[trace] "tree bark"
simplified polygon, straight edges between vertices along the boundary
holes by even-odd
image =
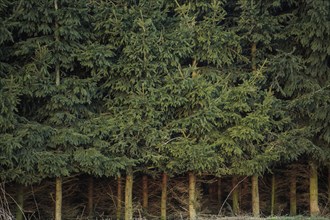
[[[190,172],[189,173],[189,219],[192,220],[196,220],[196,186],[196,175],[194,173]]]
[[[310,167],[310,215],[313,216],[318,216],[320,213],[320,211],[318,203],[318,174],[316,162],[312,161],[309,163]]]
[[[55,64],[55,78],[56,76],[55,80],[56,86],[59,86],[60,84],[60,65],[58,59]],[[59,31],[59,27],[57,19],[55,21],[55,34],[54,32],[55,36],[54,35],[55,39],[56,42],[60,41]],[[54,6],[56,12],[58,9],[58,5],[57,0],[54,0]]]
[[[330,166],[328,166],[328,206],[330,206]]]
[[[232,179],[232,190],[233,188],[232,194],[232,198],[233,214],[235,215],[239,215],[240,210],[239,205],[239,193],[238,182],[238,178],[237,176],[233,176]]]
[[[55,220],[61,220],[62,218],[62,178],[60,177],[56,177],[55,184],[56,191],[55,192],[56,196],[55,194]],[[60,64],[58,60],[57,60],[55,64],[55,75],[56,79],[55,80],[56,86],[59,86],[60,84]],[[59,32],[59,28],[57,19],[55,19],[55,41],[60,41]],[[58,9],[58,7],[57,0],[54,0],[54,6],[56,12]]]
[[[116,216],[117,220],[121,220],[122,206],[122,180],[120,176],[118,176],[117,183],[117,205]]]
[[[62,178],[60,177],[56,177],[55,183],[56,187],[55,196],[55,220],[62,220]]]
[[[147,210],[148,208],[148,177],[147,175],[143,175],[142,180],[142,188],[143,194],[142,192],[143,196],[142,194],[143,199],[142,204],[143,209]]]
[[[91,175],[88,179],[88,217],[89,219],[93,219],[93,212],[94,210],[93,211],[94,206],[93,201],[94,203],[93,199],[94,195],[94,180],[92,176]]]
[[[271,188],[271,216],[274,216],[276,204],[276,179],[275,174],[272,175]]]
[[[253,216],[255,217],[259,217],[260,215],[260,211],[259,196],[258,179],[258,175],[253,175],[252,178],[252,208]]]
[[[161,194],[161,220],[166,220],[167,206],[167,189],[168,177],[166,173],[163,173],[162,176]]]
[[[292,170],[290,176],[289,180],[290,182],[290,215],[293,216],[297,215],[297,206],[296,189],[296,175],[295,170]]]
[[[24,210],[24,186],[20,184],[18,184],[17,196],[17,200],[16,215],[16,220],[23,220]]]
[[[222,202],[222,189],[221,178],[218,178],[217,183],[217,196],[218,202],[221,206]]]
[[[125,193],[125,220],[132,220],[133,218],[133,211],[132,200],[133,182],[133,173],[132,168],[128,168],[126,172],[126,176]]]

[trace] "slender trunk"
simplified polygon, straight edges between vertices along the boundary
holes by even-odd
[[[161,220],[166,220],[166,215],[167,203],[166,205],[167,201],[167,189],[168,177],[166,173],[163,173],[162,177],[161,194]]]
[[[232,187],[233,191],[232,194],[232,198],[233,214],[235,215],[239,215],[240,210],[239,209],[239,193],[238,182],[238,178],[237,176],[233,176],[232,179]]]
[[[316,216],[320,214],[320,212],[318,204],[318,175],[317,166],[315,162],[310,162],[310,201],[310,215],[312,216]]]
[[[193,59],[192,67],[193,69],[192,74],[192,78],[196,78],[198,75],[197,70],[196,72],[197,64],[197,60],[195,59]]]
[[[116,214],[117,220],[121,220],[122,203],[122,180],[120,176],[118,176],[117,183],[117,207]]]
[[[60,177],[56,177],[55,184],[56,184],[55,199],[55,220],[61,220],[62,218],[62,178]]]
[[[196,175],[194,173],[190,172],[189,175],[189,219],[191,220],[195,220],[196,218]]]
[[[276,203],[276,181],[275,174],[272,175],[271,186],[271,216],[274,216]]]
[[[259,195],[258,180],[258,175],[253,175],[252,178],[252,208],[253,216],[255,217],[259,217],[260,213]]]
[[[143,199],[142,205],[143,209],[147,210],[148,206],[148,177],[147,175],[143,175],[142,179],[142,183]]]
[[[133,214],[132,199],[133,181],[133,173],[132,168],[128,168],[126,172],[126,177],[125,194],[125,220],[132,220],[133,218]]]
[[[330,166],[328,166],[328,206],[330,206]]]
[[[293,216],[297,215],[297,206],[296,189],[296,175],[295,170],[293,170],[290,175],[290,207],[290,215]]]
[[[24,208],[24,186],[20,184],[18,184],[17,197],[17,201],[16,216],[16,220],[23,220]]]
[[[93,206],[94,189],[94,180],[92,176],[91,175],[88,179],[88,217],[89,219],[93,219],[93,208],[94,204]]]
[[[221,178],[218,178],[217,183],[217,196],[218,202],[221,206],[222,202],[222,189]]]
[[[55,75],[56,79],[55,81],[57,86],[61,85],[60,84],[60,68],[59,61],[56,61],[55,68]],[[59,26],[56,18],[55,23],[55,41],[60,41],[59,33],[58,29],[59,31]],[[58,9],[58,7],[57,0],[54,0],[54,6],[56,12]]]
[[[252,178],[252,208],[253,216],[255,217],[259,217],[260,213],[259,195],[258,182],[258,175],[253,175]],[[253,42],[251,48],[251,58],[252,70],[254,73],[257,69],[256,60],[257,47],[256,42]]]
[[[55,199],[55,220],[61,220],[62,218],[62,178],[60,177],[56,177],[55,184],[56,191],[55,194],[56,194]],[[55,68],[56,86],[59,86],[60,84],[60,66],[59,61],[56,61]],[[59,28],[57,18],[55,21],[55,41],[60,41],[59,32]],[[54,0],[54,6],[56,12],[58,9],[58,7],[57,0]]]

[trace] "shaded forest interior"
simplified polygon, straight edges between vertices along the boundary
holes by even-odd
[[[123,219],[124,203],[122,190],[121,197],[118,201],[118,181],[125,189],[123,178],[112,179],[108,178],[96,178],[89,176],[76,176],[63,179],[63,219]],[[270,216],[293,216],[298,215],[309,216],[309,174],[307,165],[296,164],[278,169],[274,169],[275,175],[266,174],[259,178],[260,206],[261,217]],[[233,186],[233,177],[198,176],[196,193],[197,197],[196,209],[201,216],[215,215],[222,216],[252,216],[251,197],[251,177],[240,176],[236,178],[237,183]],[[134,177],[133,196],[133,210],[135,218],[159,219],[161,204],[161,176],[149,176],[138,174]],[[52,219],[55,202],[54,187],[54,181],[46,180],[39,184],[23,187],[24,207],[24,213],[28,219]],[[176,176],[168,179],[167,212],[168,219],[188,218],[188,207],[189,203],[188,190],[188,176]],[[321,216],[330,216],[328,170],[319,169],[319,200]],[[11,186],[6,186],[8,201],[13,213],[17,210],[16,205],[19,201],[19,186]],[[292,176],[296,181],[296,187],[292,189]],[[274,202],[272,202],[272,187],[276,188],[274,194]],[[235,208],[235,189],[237,189],[237,202]],[[275,185],[271,182],[275,176]]]

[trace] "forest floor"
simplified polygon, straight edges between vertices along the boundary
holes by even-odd
[[[198,217],[198,220],[329,220],[330,218],[330,216],[326,217],[317,217],[299,216],[290,217],[288,216],[278,216],[262,218],[257,218],[249,216],[244,216],[226,217],[221,217],[214,215],[215,216],[205,215]]]

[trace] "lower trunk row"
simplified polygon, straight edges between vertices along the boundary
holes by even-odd
[[[129,220],[133,219],[133,206],[132,202],[133,188],[133,173],[132,169],[128,169],[126,174],[125,183],[125,198],[124,202],[122,197],[123,191],[123,182],[121,177],[118,177],[117,181],[117,206],[116,217],[118,220],[124,218],[125,220]],[[319,215],[320,211],[318,203],[318,176],[317,165],[314,163],[310,163],[309,182],[309,199],[310,215],[315,216]],[[196,189],[196,175],[192,172],[188,172],[188,178],[189,182],[188,189],[189,198],[188,207],[188,211],[189,219],[193,220],[197,218],[197,213],[196,206],[197,202]],[[293,168],[289,178],[289,191],[290,213],[292,216],[297,215],[297,176]],[[257,218],[260,214],[259,189],[258,183],[259,182],[257,174],[251,177],[251,205],[253,216]],[[246,178],[240,181],[239,176],[232,176],[232,189],[230,193],[232,200],[232,210],[234,215],[240,215],[240,192],[238,187]],[[164,220],[167,219],[167,201],[168,179],[168,175],[163,172],[161,183],[160,219]],[[56,192],[55,199],[55,220],[62,220],[62,178],[57,176],[55,183]],[[88,199],[88,203],[86,208],[89,219],[93,219],[94,209],[93,198],[94,180],[92,176],[88,180],[88,189],[87,193]],[[23,211],[24,213],[24,187],[19,185],[16,198],[17,204],[16,219],[20,220],[24,219]],[[270,203],[270,214],[274,216],[276,204],[276,184],[277,180],[275,175],[272,175],[271,180]],[[148,178],[146,175],[142,177],[142,207],[146,212],[148,209]],[[222,202],[221,179],[217,179],[217,191],[215,191],[219,205]],[[329,169],[327,178],[328,190],[328,200],[330,203],[330,169]],[[124,215],[123,214],[122,202],[125,204]]]

